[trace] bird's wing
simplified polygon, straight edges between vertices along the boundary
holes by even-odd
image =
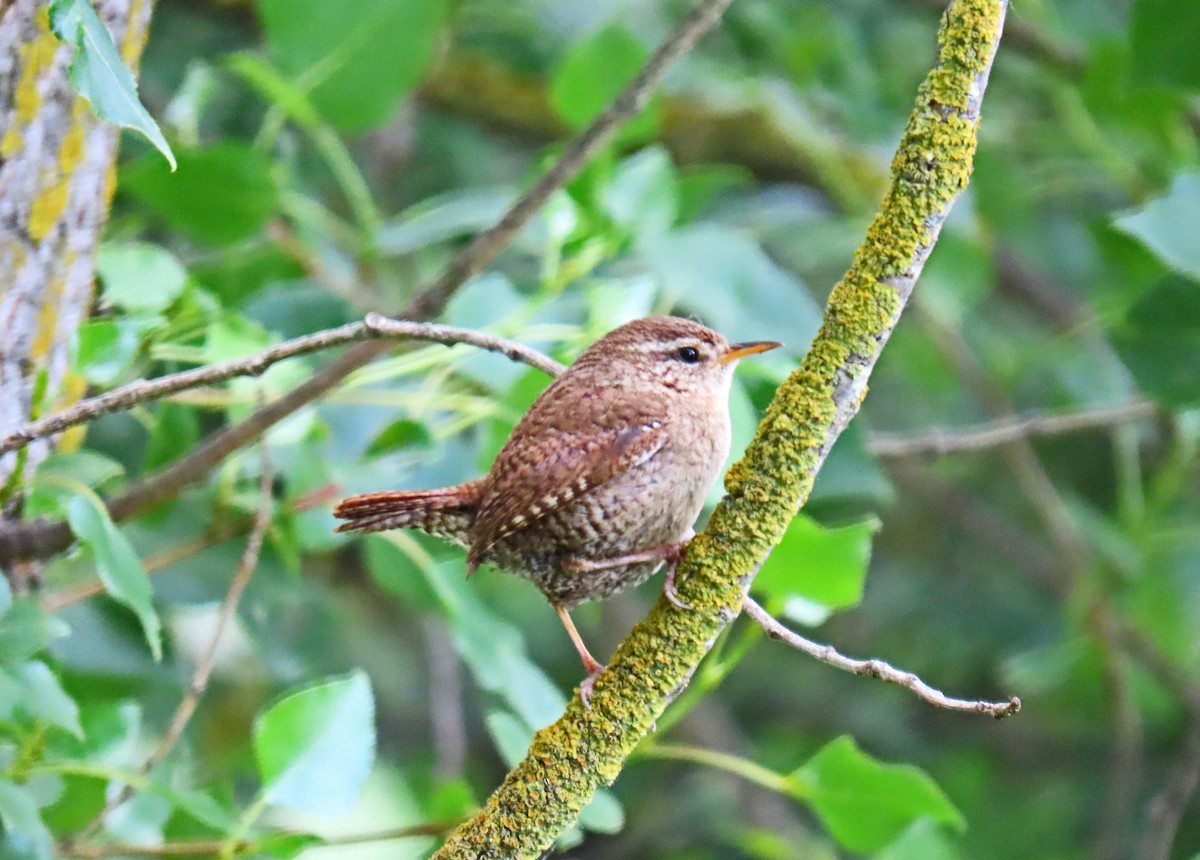
[[[654,456],[667,440],[663,420],[645,419],[615,428],[591,428],[586,431],[548,432],[535,439],[523,439],[520,445],[506,448],[497,459],[474,526],[468,565],[472,571],[492,546],[562,506],[568,504]]]

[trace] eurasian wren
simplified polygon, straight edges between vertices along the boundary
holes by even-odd
[[[531,579],[551,601],[589,672],[581,690],[585,701],[601,665],[590,655],[567,611],[583,601],[607,596],[645,581],[665,561],[668,565],[664,593],[674,604],[686,608],[674,591],[674,569],[709,490],[726,459],[730,444],[729,395],[733,368],[739,358],[780,346],[766,341],[730,344],[722,335],[698,323],[681,318],[661,316],[636,320],[617,328],[593,344],[539,396],[514,429],[485,477],[444,489],[369,493],[342,500],[333,513],[346,521],[338,530],[366,533],[397,528],[415,528],[467,547],[468,576],[484,561]]]

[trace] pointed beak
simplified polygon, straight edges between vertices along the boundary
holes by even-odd
[[[782,343],[771,341],[756,341],[731,344],[728,351],[718,359],[719,364],[738,360],[746,356],[764,352],[780,347]]]

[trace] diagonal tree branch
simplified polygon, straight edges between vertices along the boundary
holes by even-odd
[[[476,237],[463,254],[456,257],[433,285],[422,293],[412,315],[424,319],[427,309],[462,283],[480,272],[484,264],[495,256],[553,193],[562,186],[595,154],[609,141],[622,123],[633,117],[645,106],[650,94],[662,80],[671,65],[689,52],[696,43],[719,19],[732,0],[702,0],[671,32],[647,60],[635,76],[584,132],[570,142],[556,164],[539,179],[502,217],[493,229]]]
[[[274,472],[265,442],[261,447],[262,459],[258,505],[251,531],[239,563],[222,602],[209,644],[197,662],[187,688],[176,709],[166,731],[137,771],[139,775],[145,776],[165,760],[178,743],[208,687],[208,683],[215,665],[220,644],[226,630],[235,617],[238,604],[245,589],[257,567],[265,535],[272,516],[272,486]],[[127,782],[117,793],[108,799],[103,808],[80,832],[85,837],[94,834],[109,815],[134,795],[135,787]]]
[[[923,84],[894,160],[890,188],[845,278],[832,290],[822,327],[801,367],[780,387],[743,459],[726,476],[727,493],[702,533],[691,542],[679,567],[680,597],[694,608],[682,611],[663,599],[619,647],[607,670],[599,674],[586,709],[576,695],[559,721],[537,733],[526,758],[510,772],[482,811],[454,832],[436,858],[537,857],[568,826],[601,785],[614,781],[626,759],[688,679],[721,630],[735,618],[757,569],[808,496],[828,451],[860,406],[869,376],[906,303],[949,210],[968,182],[975,147],[980,107],[1006,10],[1005,0],[957,0],[948,9],[940,32],[938,62]]]

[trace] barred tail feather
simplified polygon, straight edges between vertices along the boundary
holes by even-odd
[[[353,496],[342,500],[334,509],[334,516],[347,521],[337,527],[338,532],[369,533],[393,529],[416,529],[466,545],[470,542],[469,531],[475,515],[480,491],[480,480],[451,487],[431,490],[378,492]]]

